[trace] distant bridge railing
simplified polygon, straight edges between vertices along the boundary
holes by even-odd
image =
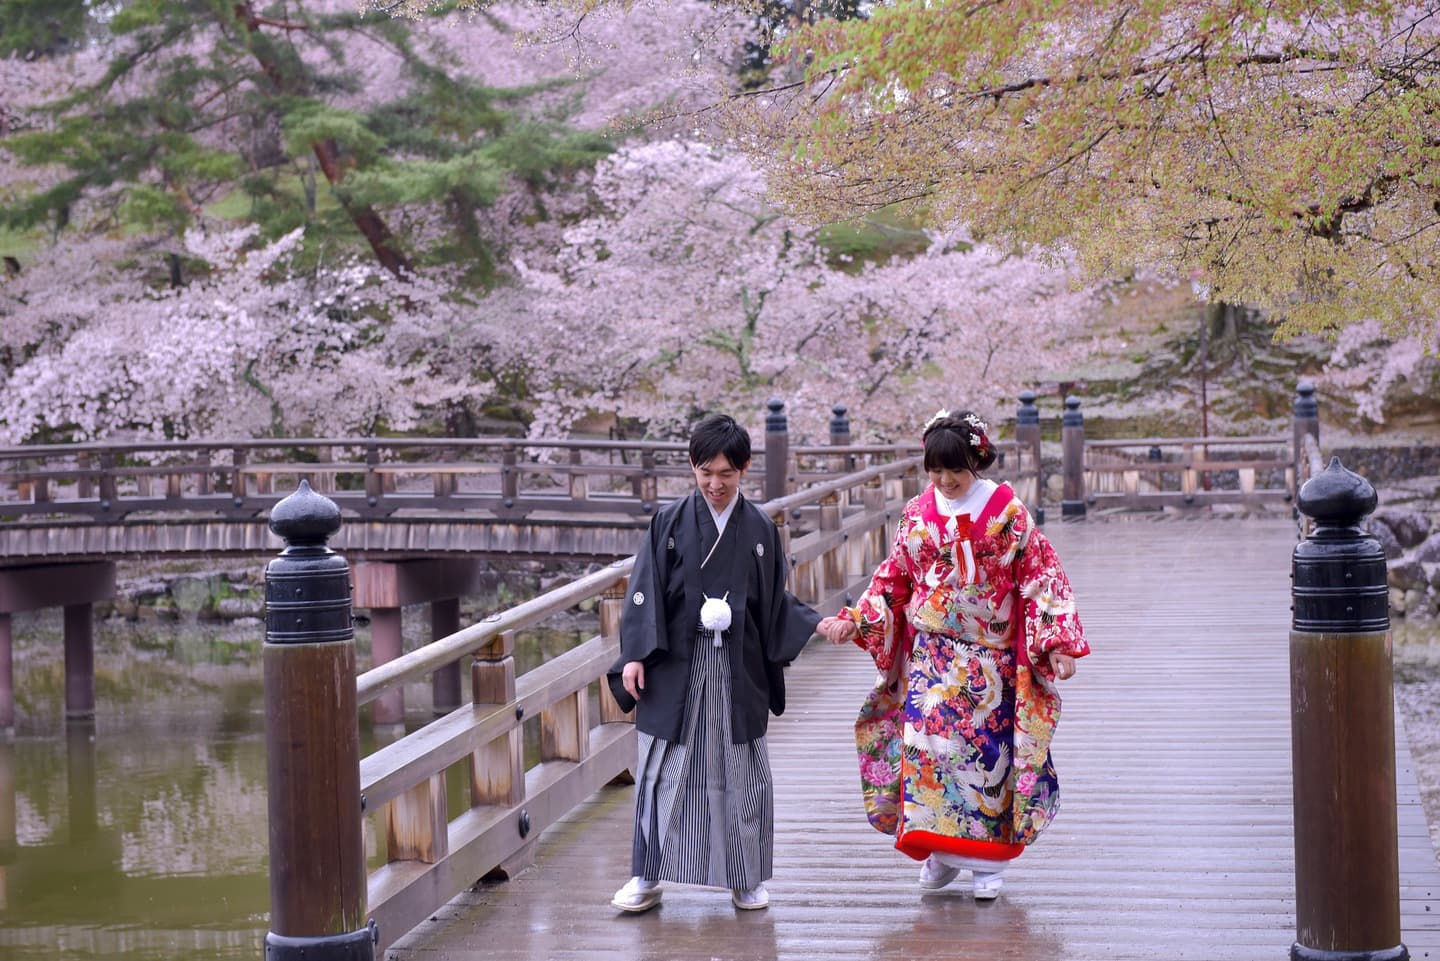
[[[385,862],[368,876],[368,910],[379,926],[378,953],[476,880],[524,855],[538,835],[603,785],[633,766],[636,751],[631,717],[620,711],[602,677],[618,655],[620,615],[633,562],[632,556],[359,675],[356,702],[366,704],[403,684],[421,679],[464,656],[471,656],[472,702],[362,759],[359,782]],[[920,459],[913,456],[835,477],[762,505],[779,527],[791,559],[793,591],[821,611],[830,612],[857,595],[889,548],[890,532],[906,501],[921,489]],[[554,616],[598,600],[600,634],[517,678],[514,657],[516,635]],[[446,771],[456,767],[468,790],[468,804],[458,813],[447,808]],[[524,725],[538,725],[539,762],[526,770],[523,753]],[[807,533],[795,535],[791,518],[814,519]]]
[[[200,515],[244,521],[262,516],[304,481],[333,500],[347,516],[381,520],[401,512],[488,513],[509,520],[551,510],[573,516],[598,513],[642,516],[693,485],[684,443],[577,439],[484,438],[285,438],[162,442],[107,442],[67,445],[36,445],[0,448],[0,521],[83,520],[114,523],[133,515]],[[836,407],[828,445],[790,447],[781,402],[772,400],[764,446],[758,446],[748,480],[752,495],[763,499],[867,465],[892,461],[915,450],[894,445],[850,445],[845,408]]]
[[[1086,438],[1079,398],[1067,396],[1061,422],[1062,473],[1062,517],[1083,517],[1089,508],[1104,510],[1192,509],[1221,505],[1293,505],[1296,493],[1308,474],[1310,451],[1318,451],[1318,407],[1313,384],[1302,382],[1297,387],[1291,434],[1236,436],[1209,435],[1172,438],[1148,437],[1097,440]],[[1017,424],[1026,418],[1023,403]]]

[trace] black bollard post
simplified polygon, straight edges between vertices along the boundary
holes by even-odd
[[[297,491],[277,504],[271,514],[270,529],[285,540],[287,547],[266,567],[266,633],[263,656],[269,827],[270,930],[265,939],[265,961],[373,961],[377,930],[365,921],[367,884],[362,828],[362,799],[359,792],[359,743],[349,564],[325,544],[342,523],[337,505],[302,481]]]
[[[779,398],[770,400],[767,404],[769,411],[766,418],[765,447],[764,497],[766,501],[777,499],[786,495],[789,454],[788,420],[784,412],[784,403]]]
[[[1378,504],[1373,486],[1333,458],[1328,467],[1303,485],[1297,499],[1299,509],[1316,523],[1312,535],[1294,548],[1290,645],[1297,938],[1290,952],[1291,961],[1404,961],[1409,958],[1400,930],[1393,684],[1385,555],[1378,542],[1357,526]]]
[[[1305,439],[1308,435],[1313,440],[1318,451],[1319,431],[1318,402],[1315,397],[1316,388],[1314,384],[1308,381],[1301,381],[1297,386],[1293,408],[1292,431],[1292,496],[1302,483]]]
[[[1026,389],[1018,395],[1020,406],[1016,409],[1015,434],[1017,449],[1017,463],[1015,467],[1015,474],[1019,480],[1028,460],[1033,473],[1034,483],[1030,511],[1037,524],[1043,524],[1045,519],[1043,506],[1044,490],[1044,479],[1042,459],[1040,420],[1034,391]]]
[[[851,440],[850,424],[847,414],[848,407],[842,404],[832,405],[832,417],[829,424],[830,445],[840,447],[850,446]],[[853,454],[843,454],[836,459],[835,470],[839,473],[847,473],[854,470],[855,459]]]
[[[1072,395],[1066,397],[1064,403],[1065,410],[1062,416],[1062,477],[1063,483],[1061,512],[1062,518],[1083,518],[1086,514],[1084,483],[1084,427],[1079,398]]]

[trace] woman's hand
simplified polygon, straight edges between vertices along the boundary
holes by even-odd
[[[625,689],[635,700],[639,701],[645,684],[644,673],[644,664],[640,661],[631,661],[626,663],[622,670],[622,682]]]
[[[1057,680],[1064,680],[1074,675],[1076,671],[1076,658],[1053,649],[1048,655],[1049,663],[1052,671]]]
[[[857,638],[859,633],[857,625],[851,619],[831,616],[821,619],[816,631],[826,637],[831,643],[840,644],[847,643]]]

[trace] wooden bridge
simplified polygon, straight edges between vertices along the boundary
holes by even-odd
[[[914,863],[898,855],[861,817],[849,725],[872,672],[851,648],[812,647],[791,670],[792,708],[772,729],[779,820],[772,908],[737,917],[723,893],[675,887],[657,913],[617,918],[607,902],[627,863],[631,790],[613,783],[634,760],[634,733],[598,679],[615,655],[627,560],[471,627],[437,628],[435,644],[374,666],[353,685],[353,704],[379,708],[408,682],[450,672],[459,702],[459,671],[469,661],[469,699],[436,721],[360,760],[326,804],[349,820],[345,782],[356,777],[380,863],[352,891],[378,926],[379,944],[396,958],[767,957],[1204,958],[1279,957],[1295,937],[1295,872],[1290,750],[1287,573],[1297,527],[1282,518],[1224,522],[1131,520],[1049,525],[1076,584],[1095,652],[1067,690],[1067,713],[1056,748],[1067,799],[1059,823],[1013,868],[1000,903],[981,906],[957,891],[919,898]],[[16,469],[8,479],[25,504],[8,523],[57,528],[56,484],[64,473],[77,523],[104,526],[96,511],[163,519],[193,495],[223,521],[250,525],[278,499],[279,466],[328,490],[358,526],[416,514],[431,522],[464,504],[498,525],[537,518],[562,501],[609,502],[581,512],[619,518],[629,543],[666,491],[661,449],[620,466],[622,490],[599,484],[583,452],[539,463],[550,492],[526,492],[519,480],[520,448],[508,441],[496,471],[462,456],[389,472],[366,448],[359,471],[336,456],[278,465],[232,451],[224,490],[199,491],[216,466],[206,455],[194,482],[120,484],[121,463]],[[912,450],[854,448],[838,433],[824,449],[782,452],[769,431],[758,491],[789,544],[796,593],[828,612],[858,590],[883,552],[900,506],[920,485]],[[1256,461],[1205,468],[1205,451],[1088,463],[1076,480],[1067,468],[1062,515],[1130,490],[1177,505],[1286,503],[1316,449],[1298,416],[1294,442]],[[1433,907],[1440,885],[1402,740],[1399,745],[1402,933],[1415,958],[1440,948]],[[600,634],[517,679],[513,656],[516,635],[589,601],[600,604]],[[357,560],[355,605],[414,602],[415,581],[440,581],[446,593],[464,592],[463,576],[421,566],[427,577],[366,578],[367,550],[336,542]],[[1038,504],[1045,486],[1037,437],[1017,422],[1008,474]],[[271,904],[275,932],[313,910],[302,897]],[[428,490],[408,492],[385,477],[424,473]],[[1084,485],[1108,474],[1120,478],[1119,490],[1087,494]],[[314,869],[330,853],[295,849],[288,856]],[[434,564],[436,552],[411,545],[409,564]],[[685,487],[684,465],[670,464],[672,481]],[[1168,473],[1180,479],[1178,491],[1162,492]],[[67,711],[71,607],[67,605]],[[81,551],[79,564],[109,563]],[[472,887],[484,875],[510,880]]]
[[[874,676],[859,651],[816,642],[789,671],[790,710],[772,723],[770,741],[777,808],[775,875],[767,912],[736,912],[725,892],[669,884],[660,909],[640,916],[621,915],[607,903],[628,872],[633,787],[603,786],[545,832],[531,853],[534,863],[505,882],[479,884],[425,915],[409,934],[380,929],[393,961],[530,961],[534,959],[766,959],[832,961],[879,958],[1096,961],[1100,959],[1242,961],[1286,958],[1296,934],[1288,647],[1290,554],[1296,542],[1295,526],[1284,520],[1110,521],[1046,525],[1073,579],[1093,653],[1064,687],[1065,711],[1054,747],[1064,793],[1061,814],[1046,835],[1007,871],[1007,886],[997,903],[976,903],[962,882],[938,894],[920,896],[917,864],[901,855],[864,820],[850,731],[856,711]],[[1398,745],[1401,918],[1404,942],[1415,959],[1440,957],[1440,876],[1402,736]],[[634,746],[626,736],[615,750],[628,759]]]

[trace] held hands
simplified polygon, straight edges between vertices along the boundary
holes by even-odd
[[[853,641],[859,634],[857,625],[850,619],[831,616],[821,620],[817,627],[817,632],[824,636],[832,643],[841,644]]]
[[[625,690],[638,701],[645,686],[644,671],[644,664],[640,661],[630,661],[625,664],[622,670],[622,682]]]

